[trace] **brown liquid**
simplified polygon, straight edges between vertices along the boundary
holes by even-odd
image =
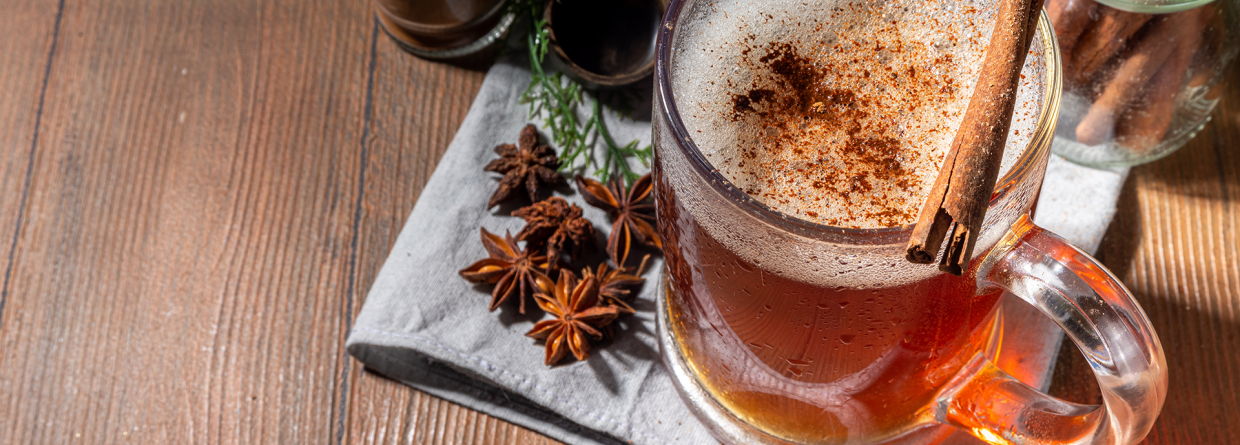
[[[499,0],[374,0],[382,23],[392,35],[402,42],[424,50],[439,50],[463,46],[475,41],[488,33],[502,18],[502,6]]]
[[[652,62],[654,53],[654,37],[663,14],[656,2],[645,0],[608,0],[604,1],[566,1],[552,5],[552,26],[557,42],[568,58],[585,70],[599,75],[619,75],[639,71],[642,66]]]
[[[432,26],[450,26],[463,24],[475,19],[491,10],[499,0],[375,0],[385,9],[395,16],[415,23]]]
[[[710,236],[687,211],[667,183],[660,181],[656,188],[657,205],[669,272],[670,325],[681,346],[681,352],[699,381],[715,399],[744,421],[774,436],[799,443],[842,443],[851,434],[876,439],[897,435],[926,418],[923,410],[963,363],[987,346],[999,292],[976,295],[975,278],[940,275],[907,285],[869,289],[818,286],[780,276],[746,260]]]

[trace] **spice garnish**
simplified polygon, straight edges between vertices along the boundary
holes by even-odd
[[[545,364],[549,366],[558,362],[570,352],[580,361],[589,358],[590,346],[586,333],[596,339],[601,339],[604,334],[598,329],[609,324],[619,315],[618,309],[611,306],[598,306],[599,289],[598,283],[591,273],[585,273],[584,279],[580,280],[570,270],[562,270],[554,287],[552,295],[541,293],[535,295],[536,302],[543,310],[552,315],[554,319],[539,321],[526,335],[533,338],[545,340]]]
[[[635,181],[630,188],[626,191],[618,180],[612,180],[606,187],[598,181],[580,176],[576,177],[578,188],[586,202],[607,212],[614,222],[608,241],[607,250],[613,262],[620,267],[624,265],[634,240],[651,247],[662,248],[661,239],[652,224],[655,220],[653,204],[642,204],[650,196],[652,189],[651,175],[648,173]]]
[[[589,110],[580,110],[584,103],[583,86],[558,72],[544,69],[544,62],[551,36],[549,24],[543,16],[542,2],[513,2],[528,4],[531,28],[527,40],[531,75],[530,82],[518,101],[529,106],[529,119],[541,118],[550,137],[561,149],[562,170],[584,171],[589,164],[600,167],[595,173],[605,181],[613,177],[621,177],[628,182],[638,177],[629,166],[629,160],[635,158],[648,167],[652,154],[651,144],[638,148],[639,140],[634,139],[625,145],[618,144],[611,135],[603,115],[599,92],[593,95],[592,105]],[[614,92],[612,108],[621,115],[630,115],[638,96],[633,90],[623,89]],[[603,150],[595,148],[601,143]]]
[[[567,185],[565,178],[557,172],[560,164],[553,149],[545,144],[539,145],[536,128],[532,125],[527,125],[520,131],[519,146],[501,144],[494,149],[501,157],[490,162],[483,170],[504,174],[497,189],[489,200],[488,209],[515,196],[522,189],[527,191],[531,202],[538,202],[540,188],[547,185]]]
[[[531,246],[547,246],[547,260],[553,264],[559,264],[565,251],[571,249],[573,258],[578,258],[583,248],[592,247],[593,225],[582,217],[582,210],[578,205],[568,203],[561,197],[552,197],[514,211],[511,215],[520,217],[528,223],[516,236],[517,240],[525,241]]]
[[[538,254],[537,250],[522,250],[507,231],[503,239],[482,228],[481,233],[482,244],[489,254],[489,258],[478,261],[459,272],[462,277],[473,283],[496,283],[488,310],[493,311],[515,293],[519,294],[519,312],[524,314],[526,295],[534,295],[539,292],[545,292],[553,286],[553,282],[543,272],[547,267],[547,256]]]
[[[920,213],[907,246],[907,259],[914,263],[927,264],[934,261],[946,236],[947,242],[938,269],[960,277],[969,264],[997,178],[1015,104],[1020,72],[1028,53],[1044,0],[1002,0],[976,86],[945,161]]]
[[[626,301],[632,299],[631,293],[634,288],[643,284],[645,279],[640,276],[650,255],[645,255],[641,265],[634,274],[630,274],[627,268],[609,269],[608,264],[605,262],[599,265],[597,273],[594,275],[599,284],[600,305],[614,306],[620,313],[632,314],[636,312]],[[591,271],[587,268],[584,273],[588,275]]]

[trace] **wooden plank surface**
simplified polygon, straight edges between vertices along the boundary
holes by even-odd
[[[357,219],[365,158],[362,144],[369,57],[376,36],[368,4],[359,1],[195,2],[147,2],[98,0],[35,5],[59,20],[59,32],[49,36],[46,24],[5,26],[2,41],[38,31],[57,43],[53,54],[44,42],[33,64],[51,63],[38,137],[6,148],[33,152],[28,199],[17,210],[23,219],[4,230],[18,234],[0,337],[0,443],[316,443],[341,435],[349,365],[342,344],[349,322],[350,298],[356,297]],[[31,109],[29,100],[11,105],[18,110]]]
[[[363,296],[380,268],[413,206],[464,117],[480,86],[485,73],[419,59],[402,51],[386,35],[379,33],[374,60],[373,115],[369,127],[369,155],[358,257],[359,282],[358,295]],[[556,442],[528,430],[409,388],[377,375],[354,368],[350,377],[356,382],[350,389],[348,434],[350,443],[379,444],[419,443],[435,444],[536,444]],[[357,298],[353,310],[354,315],[361,309],[362,299]]]
[[[44,127],[37,117],[41,114],[59,23],[59,6],[55,0],[31,0],[9,5],[8,13],[0,15],[0,30],[21,30],[17,32],[0,34],[0,145],[0,208],[0,295],[0,316],[4,311],[12,277],[12,264],[18,253],[16,246],[26,201],[29,195],[30,180],[33,167],[33,149],[36,143],[36,127]],[[0,330],[4,327],[0,318]]]
[[[0,326],[0,443],[306,443],[372,441],[538,443],[546,438],[362,372],[342,348],[349,324],[401,225],[476,93],[484,74],[408,57],[378,32],[369,4],[360,1],[143,3],[105,1],[26,2],[0,16],[0,142],[0,226],[6,230],[0,264],[6,272]]]
[[[398,231],[472,101],[484,73],[421,60],[403,53],[376,28],[369,3],[360,0],[163,2],[108,0],[21,0],[7,3],[0,22],[0,287],[0,443],[554,443],[545,437],[369,374],[343,352],[343,340]],[[1228,443],[1240,433],[1240,234],[1240,86],[1230,86],[1212,124],[1189,146],[1165,160],[1134,170],[1100,255],[1142,300],[1167,349],[1173,379],[1168,404],[1148,443]],[[1066,349],[1056,373],[1054,392],[1081,402],[1098,398],[1075,351]]]

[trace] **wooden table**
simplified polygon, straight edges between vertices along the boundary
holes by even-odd
[[[400,51],[377,27],[366,0],[141,2],[112,0],[18,0],[7,2],[0,20],[0,353],[0,443],[540,443],[552,441],[520,427],[444,402],[362,370],[343,350],[343,341],[392,242],[476,94],[484,74],[415,58]],[[1100,255],[1139,297],[1161,336],[1171,367],[1171,392],[1149,444],[1231,444],[1240,430],[1240,86],[1232,85],[1206,131],[1167,160],[1134,169]],[[1054,391],[1072,400],[1096,403],[1098,395],[1075,351],[1067,350],[1057,370]]]

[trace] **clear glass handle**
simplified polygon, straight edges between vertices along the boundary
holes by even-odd
[[[1084,354],[1096,377],[1103,396],[1103,406],[1073,404],[1053,397],[1016,380],[979,354],[940,395],[935,414],[937,420],[960,427],[991,444],[1133,444],[1145,438],[1163,406],[1167,385],[1166,365],[1163,350],[1144,313],[1121,283],[1094,259],[1057,236],[1034,225],[1024,215],[989,254],[978,273],[979,285],[1001,287],[1027,302],[1055,321]]]

